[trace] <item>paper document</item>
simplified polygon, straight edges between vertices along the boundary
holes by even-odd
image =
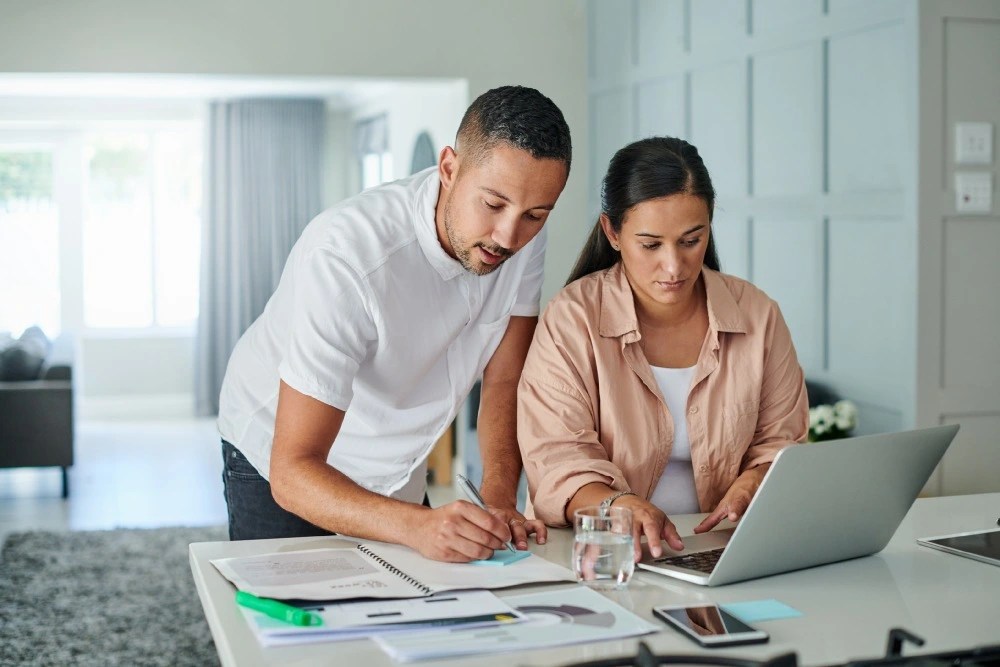
[[[364,542],[351,547],[316,549],[212,560],[212,564],[240,590],[266,598],[332,601],[357,598],[410,598],[427,596],[437,592],[474,589],[495,589],[523,584],[556,581],[576,581],[573,573],[566,568],[534,555],[502,567],[485,568],[481,566],[433,561],[406,547],[375,542]]]
[[[304,627],[292,625],[244,607],[240,609],[258,640],[265,647],[315,642],[345,640],[391,632],[412,632],[429,628],[452,627],[479,627],[518,622],[526,617],[489,591],[469,591],[415,599],[309,604],[302,607],[319,615],[323,621],[322,625]]]
[[[579,643],[605,641],[657,632],[660,628],[649,623],[593,590],[581,587],[505,597],[503,601],[528,617],[523,623],[475,629],[430,630],[402,635],[381,635],[373,638],[393,659],[405,662],[436,658],[537,649]]]

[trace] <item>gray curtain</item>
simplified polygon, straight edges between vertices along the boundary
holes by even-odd
[[[213,101],[209,111],[201,272],[200,310],[196,342],[195,386],[196,413],[200,415],[217,415],[219,394],[229,356],[237,340],[261,312],[276,287],[289,252],[306,224],[320,211],[325,112],[323,100],[266,100]]]

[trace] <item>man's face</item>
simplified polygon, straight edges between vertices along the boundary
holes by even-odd
[[[528,152],[500,143],[479,161],[465,161],[450,148],[443,149],[439,163],[441,186],[436,215],[438,238],[446,252],[461,263],[466,270],[478,275],[486,275],[498,268],[503,262],[530,242],[542,228],[566,182],[568,172],[564,162],[554,159],[535,159]]]

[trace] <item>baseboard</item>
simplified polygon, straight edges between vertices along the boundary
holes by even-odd
[[[149,419],[172,418],[194,418],[194,400],[192,394],[184,394],[167,394],[132,396],[128,395],[113,396],[81,397],[77,403],[77,418],[84,419]]]

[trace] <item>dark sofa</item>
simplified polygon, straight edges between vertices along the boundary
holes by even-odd
[[[69,497],[67,469],[74,463],[74,434],[72,368],[70,363],[53,361],[51,354],[52,346],[38,329],[26,331],[18,340],[0,341],[0,443],[0,468],[59,466],[62,472],[62,496]]]

